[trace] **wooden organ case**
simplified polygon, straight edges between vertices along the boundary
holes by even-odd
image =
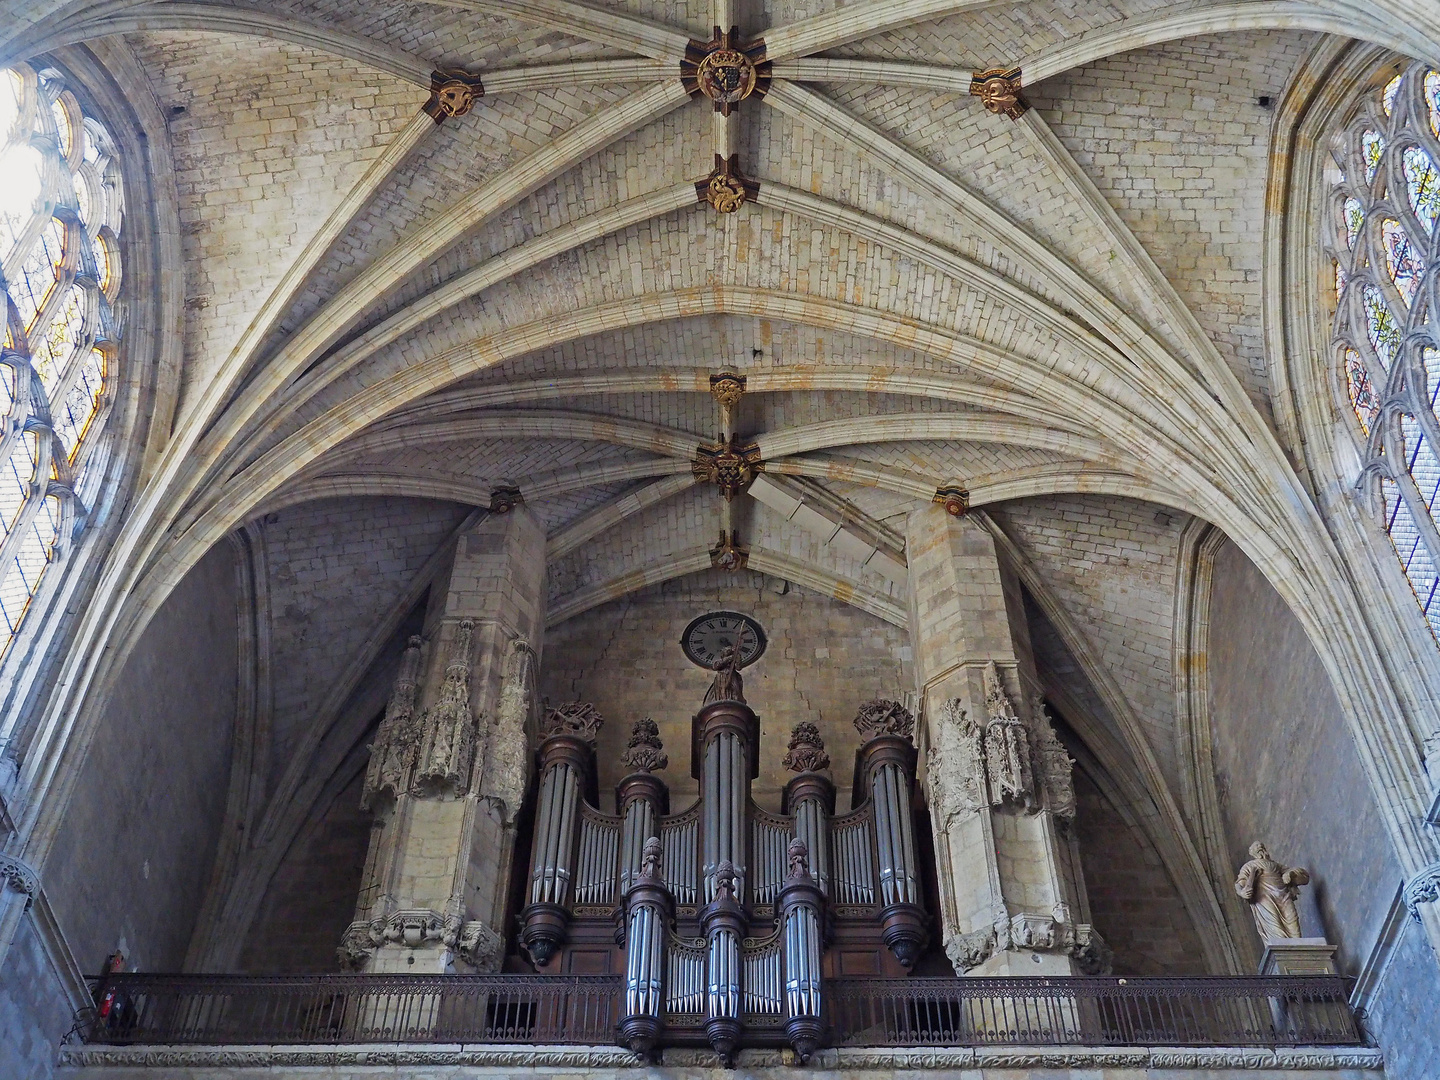
[[[670,814],[668,788],[652,771],[668,765],[653,720],[636,723],[623,762],[629,772],[616,787],[616,815],[601,813],[584,794],[594,790],[594,737],[602,720],[589,704],[573,703],[548,711],[538,752],[538,796],[519,940],[538,972],[626,974],[623,1042],[648,1053],[662,1034],[669,1045],[709,1044],[727,1060],[738,1045],[791,1045],[806,1059],[820,1037],[820,990],[823,977],[846,975],[904,976],[922,953],[929,938],[920,865],[912,715],[895,701],[863,704],[855,721],[864,742],[857,751],[851,812],[837,816],[827,754],[814,724],[797,724],[784,765],[796,774],[785,786],[781,814],[766,812],[751,800],[751,781],[758,775],[760,721],[745,700],[738,664],[731,655],[692,721],[691,771],[700,784],[699,800],[684,810]]]

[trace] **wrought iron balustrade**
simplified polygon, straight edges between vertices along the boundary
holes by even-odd
[[[835,1046],[1129,1045],[1266,1047],[1308,1045],[1358,1045],[1363,1041],[1348,1001],[1350,979],[1336,975],[1151,978],[1045,977],[838,979],[825,982],[825,1013]]]
[[[966,1046],[1231,1046],[1360,1045],[1363,1040],[1347,1001],[1350,979],[1337,976],[1140,978],[831,978],[822,983],[823,1043],[843,1047]],[[615,1042],[624,1007],[624,983],[620,975],[304,975],[286,976],[117,974],[105,977],[96,994],[108,1007],[98,1011],[87,1033],[88,1042],[120,1045],[434,1043],[607,1045]],[[781,1045],[784,1038],[771,1017],[742,1015],[741,1045]],[[674,1016],[658,1044],[705,1044],[696,1018]]]
[[[622,978],[610,975],[304,975],[282,976],[116,974],[103,980],[96,999],[102,1003],[87,1035],[90,1042],[117,1044],[309,1044],[391,1042],[408,1043],[566,1044],[592,1045],[613,1043],[622,995]]]

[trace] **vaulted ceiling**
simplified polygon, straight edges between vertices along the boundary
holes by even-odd
[[[735,424],[774,475],[847,517],[864,535],[902,545],[904,517],[946,486],[965,487],[975,507],[1030,500],[997,516],[1095,642],[1169,639],[1168,611],[1122,615],[1083,568],[1096,546],[1066,550],[1054,525],[1087,506],[1172,560],[1134,587],[1168,596],[1179,527],[1192,514],[1230,532],[1321,640],[1343,602],[1325,581],[1336,556],[1282,443],[1265,343],[1262,245],[1273,104],[1322,34],[1340,34],[1435,58],[1440,37],[1421,0],[1110,0],[1096,3],[909,0],[792,3],[523,0],[165,2],[31,3],[0,35],[0,59],[84,47],[134,75],[167,124],[183,264],[183,362],[155,404],[174,432],[150,459],[99,588],[117,600],[85,616],[73,685],[99,671],[99,643],[133,641],[174,580],[237,527],[269,521],[277,634],[286,634],[283,594],[322,535],[343,549],[348,529],[387,543],[385,600],[353,618],[383,621],[468,507],[488,507],[494,489],[515,486],[549,531],[552,623],[635,589],[706,567],[723,518],[716,488],[693,479],[691,459],[721,428],[708,377],[724,367],[747,376]],[[732,517],[753,566],[903,622],[905,583],[757,501],[740,499]],[[732,24],[771,80],[726,115],[679,78],[685,52]],[[1130,713],[1163,724],[1169,656],[1140,647],[1120,666]],[[478,75],[484,90],[468,112],[438,121],[423,110],[436,68]],[[970,92],[973,72],[1018,66],[1028,110],[1012,119]],[[731,157],[751,185],[738,211],[721,213],[702,194],[718,159]],[[276,688],[307,719],[340,709],[299,684]],[[1159,735],[1130,752],[1173,776],[1172,747]],[[336,652],[327,679],[350,666],[352,690],[365,670]],[[293,610],[329,602],[311,590]]]

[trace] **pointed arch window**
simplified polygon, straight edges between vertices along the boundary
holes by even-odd
[[[64,559],[87,514],[85,481],[106,416],[118,330],[114,309],[122,279],[119,239],[123,215],[122,187],[115,146],[106,127],[86,112],[59,72],[20,65],[0,71],[0,287],[3,291],[3,339],[0,343],[0,650],[7,651],[45,576]]]

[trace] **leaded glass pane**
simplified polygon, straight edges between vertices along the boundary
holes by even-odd
[[[1357,236],[1364,220],[1364,207],[1358,199],[1351,197],[1344,201],[1344,213],[1348,245],[1353,248]]]
[[[1397,75],[1387,83],[1382,93],[1382,107],[1387,116],[1392,114],[1395,100],[1402,83],[1403,76]]]
[[[75,382],[55,416],[56,432],[64,446],[67,457],[73,460],[90,422],[98,410],[104,385],[105,357],[101,350],[92,348]]]
[[[1412,304],[1423,273],[1424,267],[1420,254],[1416,251],[1402,225],[1393,219],[1385,219],[1381,225],[1381,237],[1386,259],[1387,270],[1407,305]]]
[[[107,354],[93,345],[98,319],[121,288],[119,180],[110,137],[94,117],[87,117],[56,71],[45,71],[43,79],[22,65],[0,72],[0,248],[9,298],[26,330],[24,338],[6,343],[22,352],[13,364],[0,365],[0,413],[11,414],[26,400],[28,412],[10,419],[25,426],[0,463],[0,619],[0,649],[6,649],[48,565],[55,559],[63,521],[71,520],[73,471],[63,463],[66,456],[82,471],[94,457],[79,451],[96,436],[107,376]],[[38,217],[50,207],[73,205],[81,223]]]
[[[1367,369],[1362,358],[1353,350],[1346,350],[1344,364],[1347,386],[1352,404],[1363,431],[1368,435],[1378,410],[1378,401]]]
[[[1335,278],[1340,299],[1334,324],[1341,378],[1366,445],[1368,475],[1377,477],[1384,521],[1406,575],[1433,630],[1440,629],[1440,594],[1436,584],[1440,561],[1440,455],[1426,431],[1432,417],[1440,424],[1440,333],[1433,302],[1421,302],[1435,275],[1440,214],[1440,166],[1426,148],[1440,131],[1440,74],[1416,63],[1377,93],[1386,120],[1381,124],[1374,109],[1359,108],[1340,145],[1359,147],[1363,176],[1342,177],[1340,191],[1349,250],[1336,253]],[[1397,163],[1399,175],[1380,176],[1387,145],[1402,148]],[[1398,424],[1381,423],[1380,405],[1398,405]],[[1418,113],[1408,104],[1424,99],[1428,110]],[[1347,284],[1360,288],[1360,295],[1346,294]],[[1383,287],[1382,270],[1396,288]],[[1417,97],[1415,81],[1424,82]],[[1406,203],[1416,217],[1404,213]]]
[[[1382,135],[1371,129],[1364,132],[1361,140],[1362,154],[1365,165],[1367,182],[1373,181],[1384,153],[1385,141]]]
[[[1428,233],[1434,229],[1436,218],[1440,216],[1440,172],[1428,153],[1418,147],[1409,147],[1402,154],[1402,165],[1405,176],[1407,194],[1411,207]]]
[[[27,331],[33,334],[33,321],[41,308],[50,289],[56,281],[64,256],[65,228],[59,219],[52,218],[22,264],[11,286],[11,293]]]
[[[1401,333],[1399,324],[1380,290],[1374,286],[1366,284],[1362,293],[1369,338],[1376,354],[1387,371],[1391,367],[1399,348]]]

